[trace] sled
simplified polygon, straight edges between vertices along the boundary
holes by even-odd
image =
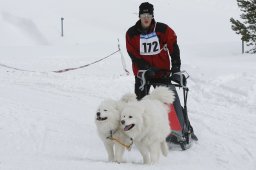
[[[171,130],[173,131],[171,133],[166,139],[170,147],[172,144],[179,145],[183,151],[187,149],[190,148],[192,140],[197,141],[198,141],[198,139],[194,132],[189,120],[187,110],[187,100],[189,88],[187,86],[187,80],[189,77],[188,73],[186,71],[182,71],[177,73],[175,73],[168,78],[168,82],[167,84],[157,83],[146,79],[146,74],[147,70],[140,70],[139,73],[141,81],[141,83],[140,90],[144,88],[146,84],[151,85],[154,87],[159,86],[166,86],[170,89],[174,91],[176,99],[172,105],[170,105],[170,110],[171,110],[168,115]],[[183,100],[184,98],[183,107],[181,104],[176,88],[182,89],[183,91]]]

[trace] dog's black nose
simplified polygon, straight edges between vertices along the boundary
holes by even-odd
[[[122,119],[121,124],[124,125],[125,123],[124,119],[123,121]]]
[[[100,112],[97,112],[96,115],[99,116],[100,116]]]

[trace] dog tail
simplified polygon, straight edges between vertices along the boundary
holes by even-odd
[[[168,87],[161,86],[156,88],[155,88],[150,95],[147,96],[148,98],[158,100],[165,104],[169,104],[168,105],[173,103],[175,99],[175,95],[173,91],[168,88]]]
[[[162,141],[164,142],[161,142],[161,149],[162,153],[166,158],[168,154],[168,146],[166,141]]]

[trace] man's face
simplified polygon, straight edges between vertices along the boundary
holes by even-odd
[[[140,15],[140,17],[141,23],[143,28],[148,28],[150,25],[152,21],[153,17],[151,14],[148,13],[144,13]]]

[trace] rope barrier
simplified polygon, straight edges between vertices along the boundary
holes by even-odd
[[[130,74],[128,70],[126,69],[126,65],[124,57],[121,51],[119,40],[118,38],[118,50],[112,53],[107,56],[93,62],[82,66],[77,67],[69,68],[53,71],[48,71],[51,72],[58,73],[62,73],[70,71],[79,69],[87,67],[97,63],[110,57],[119,52],[120,53],[122,62],[123,68],[127,75],[129,75]],[[29,70],[22,69],[10,66],[5,65],[0,63],[0,66],[3,67],[19,71],[27,72],[38,73],[48,73],[46,72],[41,72]]]
[[[107,58],[108,58],[116,53],[120,51],[120,49],[118,49],[118,50],[109,55],[105,57],[100,59],[88,64],[81,66],[73,68],[68,68],[60,70],[54,71],[53,72],[57,73],[61,73],[73,70],[79,69],[90,66],[91,65],[95,64]]]

